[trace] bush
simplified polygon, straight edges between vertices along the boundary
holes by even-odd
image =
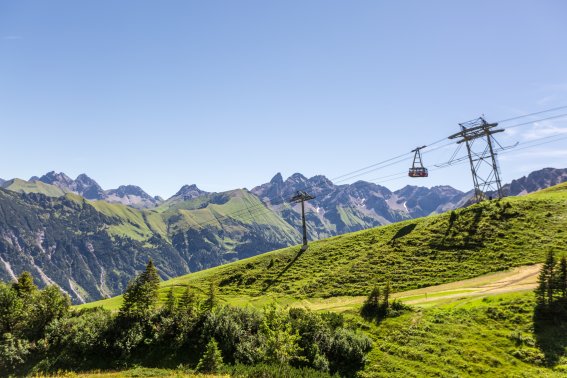
[[[227,362],[231,363],[238,362],[252,364],[259,362],[261,360],[260,347],[260,341],[258,335],[261,319],[261,314],[257,311],[246,309],[224,306],[215,308],[215,311],[204,313],[203,329],[201,335],[201,342],[203,346],[205,341],[213,338],[219,342],[220,347]]]
[[[105,363],[109,347],[108,335],[113,325],[111,311],[100,308],[83,311],[68,318],[57,319],[49,324],[46,330],[46,340],[50,346],[50,350],[56,357],[57,363],[55,367],[60,368],[75,368],[88,369]]]
[[[352,376],[358,370],[364,367],[366,361],[365,356],[370,350],[372,346],[371,340],[366,336],[347,329],[340,328],[336,332],[331,342],[331,348],[329,352],[330,369],[331,373],[337,372],[343,376]]]
[[[5,333],[0,340],[0,372],[4,372],[7,373],[14,370],[25,362],[27,357],[30,353],[30,345],[28,341],[15,338],[10,333]]]

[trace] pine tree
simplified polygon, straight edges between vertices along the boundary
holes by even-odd
[[[216,293],[216,286],[213,280],[210,283],[209,291],[206,299],[203,304],[203,309],[206,311],[211,311],[218,303],[218,301]]]
[[[120,315],[128,317],[141,318],[148,316],[152,310],[156,307],[158,301],[159,275],[151,259],[147,265],[145,271],[130,282],[123,296],[124,300],[120,310]]]
[[[554,254],[551,250],[548,254],[540,272],[538,279],[538,286],[535,291],[538,305],[542,305],[551,304],[553,300],[553,294],[555,286],[554,280],[555,270],[555,259]]]
[[[190,314],[193,312],[195,305],[195,295],[188,285],[186,289],[183,294],[178,303],[178,308],[182,314]]]
[[[141,278],[143,282],[153,289],[154,287],[156,290],[156,299],[157,297],[157,289],[159,288],[160,278],[157,269],[153,263],[152,259],[150,259],[147,264],[146,267],[145,271],[142,273]]]
[[[380,290],[376,285],[367,298],[363,305],[361,309],[361,315],[366,318],[372,318],[378,315],[380,304]]]
[[[222,367],[223,363],[222,355],[217,343],[215,339],[211,338],[202,357],[199,361],[196,370],[203,373],[214,373],[218,371]]]
[[[383,301],[383,306],[386,311],[388,310],[390,305],[389,302],[389,297],[391,289],[390,286],[390,282],[388,281],[384,290]]]
[[[175,311],[177,303],[177,301],[174,294],[173,287],[172,287],[168,293],[165,305],[164,304],[164,309],[167,314],[173,314]]]
[[[558,276],[558,281],[557,285],[561,292],[561,295],[563,299],[567,298],[567,258],[563,255],[560,261]]]
[[[13,285],[14,288],[20,297],[30,296],[34,294],[37,290],[37,286],[33,283],[33,276],[29,272],[25,271],[18,277],[16,284],[15,282]]]

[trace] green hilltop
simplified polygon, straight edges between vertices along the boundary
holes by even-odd
[[[8,190],[19,193],[36,193],[43,194],[50,197],[57,197],[64,196],[66,192],[58,187],[38,181],[31,182],[16,178],[5,182],[2,187]]]
[[[188,285],[204,293],[211,281],[216,282],[220,294],[230,298],[252,298],[270,295],[295,299],[366,295],[373,286],[390,282],[393,291],[402,291],[461,280],[522,265],[540,263],[548,250],[567,252],[567,183],[528,195],[485,202],[446,213],[356,232],[310,243],[309,249],[302,253],[299,246],[282,249],[162,282],[163,293],[171,287],[179,293]],[[106,301],[96,302],[88,306],[110,303],[115,309],[121,298],[113,298]]]

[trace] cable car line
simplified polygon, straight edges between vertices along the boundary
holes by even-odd
[[[550,112],[565,109],[567,109],[567,105],[563,106],[562,106],[545,110],[531,113],[519,116],[497,121],[497,123],[503,123],[531,116]]]
[[[351,180],[351,179],[366,175],[372,172],[401,163],[410,159],[410,155],[412,151],[382,161],[333,178],[323,180],[329,180],[334,183],[339,183]],[[197,226],[202,226],[209,223],[220,222],[220,220],[244,213],[248,211],[252,217],[254,208],[267,209],[266,205],[260,198],[260,202],[256,205],[250,206],[240,210],[220,216],[214,216],[215,219],[203,222],[195,222]],[[543,121],[567,117],[566,113],[543,118],[506,127],[511,128],[519,127]],[[506,122],[530,116],[549,112],[567,108],[567,106],[563,106],[506,119],[498,122]],[[455,142],[450,142],[432,149],[427,149],[419,154],[422,155],[435,151],[453,144]],[[283,198],[279,201],[269,202],[270,206],[277,206],[288,202]],[[321,183],[315,183],[306,186],[301,190],[305,191],[317,187]],[[445,137],[426,145],[428,148],[448,139]],[[407,172],[385,176],[386,177],[401,175],[406,176]],[[386,182],[400,179],[403,177],[382,181]],[[459,149],[453,154],[452,159],[458,154]],[[437,169],[432,169],[429,171],[436,171],[441,168],[436,165]],[[461,164],[456,160],[452,166]],[[517,149],[522,150],[530,147],[530,146]],[[566,139],[561,137],[559,140]],[[551,143],[552,141],[545,143]],[[499,149],[498,151],[504,151]]]
[[[512,150],[505,150],[500,153],[500,155],[505,154],[514,153],[518,151],[528,149],[542,145],[552,143],[558,141],[567,139],[567,135],[564,133],[560,133],[540,138],[534,140],[529,142],[531,145],[526,146]],[[381,178],[371,179],[368,181],[379,185],[383,183],[400,180],[408,176],[406,171],[398,173],[381,177]],[[257,209],[253,211],[250,211],[249,218],[245,218],[245,220],[250,220],[265,211],[268,214],[271,209],[265,206],[257,206]],[[443,169],[460,165],[468,163],[466,159],[450,166],[433,168],[429,171],[438,171]],[[557,137],[560,136],[562,137],[560,138],[535,144],[532,143],[551,138]],[[394,176],[399,176],[401,177],[396,177],[386,180],[382,180],[379,182],[373,182],[377,179],[392,177]]]

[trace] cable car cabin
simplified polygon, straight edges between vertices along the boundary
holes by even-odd
[[[415,152],[412,166],[409,170],[409,174],[408,172],[409,177],[419,178],[428,177],[428,170],[423,165],[421,154],[420,150],[426,147],[427,146],[423,146],[415,149],[410,152]]]
[[[416,178],[424,177],[428,177],[428,172],[427,168],[421,167],[419,167],[415,168],[413,167],[409,169],[409,174],[408,172],[409,177],[418,177]]]

